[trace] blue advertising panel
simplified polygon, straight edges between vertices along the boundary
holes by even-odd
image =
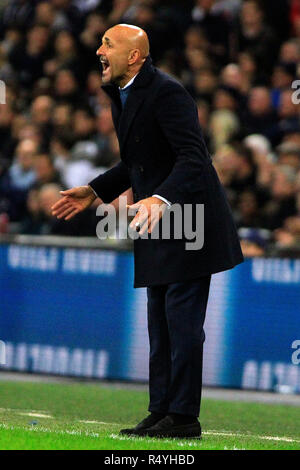
[[[126,352],[128,339],[127,328],[128,302],[133,291],[132,284],[133,261],[130,253],[118,253],[113,251],[83,250],[68,248],[64,249],[13,245],[5,246],[0,244],[0,337],[7,345],[7,367],[14,369],[99,377],[126,377]]]
[[[223,342],[225,346],[222,369],[221,383],[226,386],[241,386],[245,388],[270,389],[286,386],[288,391],[300,391],[300,367],[296,358],[295,344],[300,338],[300,260],[255,258],[248,261],[230,273],[232,289],[228,293],[228,316],[224,330]]]
[[[15,244],[1,244],[0,249],[0,341],[5,342],[6,356],[5,365],[0,367],[14,370],[86,377],[139,380],[148,380],[148,347],[146,304],[146,289],[133,289],[133,253],[110,250],[27,246]],[[268,390],[281,387],[300,393],[300,260],[255,258],[233,269],[213,276],[207,314],[204,368],[204,383],[208,385],[262,389]]]

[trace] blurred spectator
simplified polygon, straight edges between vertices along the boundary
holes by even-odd
[[[248,78],[242,69],[240,65],[233,63],[231,63],[223,68],[221,75],[221,80],[224,85],[231,88],[235,90],[239,93],[241,98],[243,94],[247,93],[249,91],[250,85]]]
[[[60,220],[56,221],[52,215],[51,208],[60,198],[60,192],[62,189],[59,185],[53,184],[47,184],[42,187],[39,192],[39,206],[41,214],[43,218],[43,224],[41,228],[41,233],[46,234],[55,233],[55,227],[62,222]]]
[[[96,128],[95,117],[93,113],[90,108],[86,107],[84,108],[78,108],[75,112],[73,116],[73,122],[74,136],[75,140],[96,140]]]
[[[272,198],[268,204],[265,211],[266,221],[266,228],[273,230],[281,227],[286,219],[297,214],[296,197],[295,199],[296,179],[297,174],[294,169],[288,166],[281,166],[274,169],[271,187],[271,194]]]
[[[34,165],[35,175],[35,179],[34,188],[39,189],[45,184],[54,183],[61,185],[61,179],[60,175],[56,169],[54,165],[53,161],[49,154],[40,154],[35,157]]]
[[[271,137],[273,129],[277,121],[277,116],[272,104],[270,90],[266,87],[259,86],[251,88],[248,100],[248,106],[243,115],[243,125],[245,134],[254,134],[256,133],[265,135],[267,137]]]
[[[116,135],[113,131],[106,137],[108,137],[107,144],[103,151],[101,155],[101,158],[99,162],[99,165],[109,168],[114,166],[119,160],[120,151],[119,147],[119,143]]]
[[[272,76],[272,101],[275,108],[279,107],[281,95],[282,91],[290,87],[291,89],[292,83],[296,76],[296,64],[284,62],[279,62],[274,68]]]
[[[21,220],[20,225],[20,231],[25,234],[32,235],[40,235],[41,233],[42,218],[40,210],[39,195],[39,189],[31,189],[28,194],[26,204],[27,211]]]
[[[220,85],[215,91],[213,105],[214,109],[219,110],[228,110],[234,112],[237,116],[239,113],[241,102],[241,97],[238,91],[234,87],[224,85]]]
[[[98,59],[95,54],[95,52],[99,46],[99,42],[104,33],[108,28],[108,23],[104,16],[99,13],[93,12],[88,15],[86,19],[84,28],[80,36],[79,48],[81,55],[81,61],[80,65],[85,72],[95,67],[99,64]],[[99,77],[99,71],[98,74]]]
[[[293,99],[293,89],[287,88],[281,92],[280,97],[278,109],[278,115],[279,119],[273,131],[273,144],[278,144],[283,138],[285,134],[291,130],[298,129],[299,127],[299,117],[300,103],[296,104]]]
[[[277,147],[278,159],[278,163],[281,165],[289,166],[297,171],[300,170],[300,146],[291,142],[286,142]]]
[[[63,181],[66,182],[65,174],[67,170],[69,164],[71,160],[71,150],[73,143],[73,141],[69,139],[69,136],[62,133],[61,135],[59,134],[53,137],[50,144],[50,151],[53,158],[54,163],[55,167],[58,171]]]
[[[211,139],[211,148],[215,151],[217,150],[225,144],[229,143],[233,136],[238,132],[239,128],[239,121],[237,115],[228,108],[220,109],[215,111],[211,114],[210,125],[209,124]]]
[[[284,120],[289,121],[292,125],[293,123],[298,124],[299,120],[299,117],[300,103],[296,104],[293,100],[293,90],[289,89],[285,89],[281,94],[279,104],[279,117]]]
[[[250,227],[254,228],[263,226],[262,216],[260,210],[260,203],[258,194],[255,190],[247,189],[239,194],[237,205],[237,212],[236,223],[238,227]]]
[[[64,29],[72,31],[72,33],[76,34],[80,32],[83,26],[83,17],[77,5],[71,0],[50,0],[55,12],[55,19],[54,24],[57,29]]]
[[[54,108],[51,116],[51,120],[53,128],[54,134],[58,133],[63,134],[63,133],[71,135],[72,131],[72,114],[73,108],[70,104],[61,102],[61,104],[56,104]]]
[[[204,36],[206,50],[217,60],[219,60],[222,64],[225,63],[228,57],[230,28],[227,18],[219,9],[215,8],[217,4],[216,0],[196,0],[196,5],[192,12],[192,16],[194,23],[198,25]]]
[[[26,207],[26,202],[27,192],[36,180],[36,177],[34,169],[34,160],[38,150],[37,143],[32,140],[27,139],[20,142],[16,149],[16,155],[12,165],[4,175],[0,179],[0,190],[1,206],[5,208],[8,215],[11,221],[19,221],[23,215]]]
[[[284,40],[288,37],[290,30],[289,16],[290,10],[290,5],[293,0],[277,0],[274,8],[274,3],[267,0],[260,0],[260,4],[264,12],[265,21],[272,29],[276,34],[280,41]]]
[[[217,150],[214,156],[214,165],[215,167],[221,182],[225,188],[229,199],[232,205],[234,202],[234,192],[230,188],[231,182],[233,181],[235,170],[235,161],[233,152],[231,146],[224,145]]]
[[[79,88],[79,84],[74,74],[71,70],[67,69],[63,69],[58,71],[55,77],[54,82],[54,93],[56,101],[61,103],[65,102],[71,105],[78,106],[83,104],[84,98],[80,94]]]
[[[53,106],[53,99],[48,96],[40,96],[33,101],[31,107],[31,115],[33,123],[34,123],[41,126],[49,124],[51,118]]]
[[[255,188],[256,182],[256,175],[257,169],[254,160],[252,151],[250,149],[239,143],[234,143],[231,147],[234,170],[233,178],[231,182],[230,187],[238,194],[242,191],[249,188]]]
[[[95,178],[101,172],[101,168],[95,167],[94,163],[97,159],[98,153],[98,147],[96,143],[90,142],[77,142],[72,148],[69,161],[65,161],[64,167],[62,171],[62,180],[67,187],[72,187],[84,185],[89,181]],[[102,168],[102,172],[104,172],[106,168]]]
[[[277,56],[279,44],[275,35],[269,26],[265,22],[263,9],[262,9],[258,0],[245,0],[242,5],[240,13],[240,22],[238,27],[237,40],[237,48],[238,52],[249,52],[254,56],[258,66],[264,68],[266,79],[271,70]]]
[[[300,121],[299,124],[297,122],[296,124],[291,126],[287,129],[284,132],[282,141],[285,142],[290,142],[298,145],[299,147],[300,145]]]
[[[272,178],[272,174],[274,166],[274,154],[272,154],[270,141],[262,135],[254,134],[250,135],[244,139],[244,145],[252,151],[253,159],[255,163],[256,167],[256,182],[257,186],[263,189],[267,190],[270,186]]]
[[[20,142],[16,150],[16,155],[15,160],[8,172],[11,186],[13,189],[20,190],[27,190],[34,182],[36,178],[34,170],[34,159],[37,153],[38,148],[36,142],[32,140],[27,139]]]
[[[247,51],[248,52],[243,52],[238,54],[238,64],[240,68],[243,79],[243,83],[244,85],[242,91],[248,93],[252,85],[254,85],[255,81],[259,81],[261,72],[257,65],[254,55]]]
[[[18,79],[21,85],[29,91],[37,79],[43,76],[44,63],[49,55],[48,40],[49,42],[49,27],[42,25],[33,25],[28,31],[26,45],[20,44],[16,45],[9,54],[9,59],[13,68],[18,75]]]
[[[279,58],[280,62],[286,63],[289,64],[298,64],[300,60],[300,43],[299,39],[290,39],[282,44],[280,50]]]
[[[1,24],[2,26],[0,30],[1,32],[8,28],[13,27],[25,32],[32,19],[34,12],[36,4],[35,0],[31,1],[23,0],[10,0],[4,10],[2,14]]]
[[[264,256],[267,244],[270,238],[270,235],[268,231],[260,229],[241,228],[238,233],[240,237],[241,245],[244,255],[250,257],[255,257]]]
[[[293,34],[295,34],[295,36],[299,38],[300,36],[300,4],[299,0],[291,0],[290,18],[292,29]]]
[[[42,24],[53,30],[55,29],[55,25],[56,13],[54,6],[51,1],[42,1],[37,3],[35,10],[34,20],[36,24]]]
[[[102,0],[74,0],[74,3],[79,10],[84,13],[86,13],[94,9],[100,4]]]
[[[110,107],[106,106],[104,106],[100,111],[97,118],[97,128],[99,132],[99,137],[102,141],[104,144],[107,139],[107,137],[114,129],[113,122]]]
[[[80,65],[78,61],[79,56],[78,56],[76,47],[75,40],[71,33],[67,31],[59,31],[56,36],[54,42],[54,46],[53,57],[47,61],[44,65],[44,71],[45,75],[49,76],[53,76],[61,69],[66,68],[72,70],[74,74],[80,75]]]
[[[13,110],[11,106],[7,104],[2,104],[0,107],[0,158],[10,160],[12,155],[13,147],[12,127],[12,123],[14,118],[14,114]]]
[[[49,96],[39,96],[32,101],[31,108],[31,120],[32,124],[37,126],[42,136],[44,146],[48,147],[49,143],[52,133],[52,115],[54,104],[53,99]]]
[[[214,72],[210,68],[206,68],[195,72],[192,85],[191,87],[188,87],[196,99],[201,99],[207,101],[208,103],[212,103],[217,85],[217,78]]]

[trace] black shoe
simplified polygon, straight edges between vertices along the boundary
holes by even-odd
[[[140,435],[145,435],[150,437],[167,438],[201,438],[201,427],[199,422],[196,418],[193,422],[186,424],[182,424],[175,421],[171,415],[167,415],[166,417],[161,420],[151,427],[142,431]]]
[[[158,413],[153,412],[133,428],[125,429],[120,430],[120,434],[133,435],[143,435],[144,431],[158,423],[165,415]]]

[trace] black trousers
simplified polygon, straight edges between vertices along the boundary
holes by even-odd
[[[176,413],[194,416],[199,416],[201,399],[203,347],[205,336],[203,328],[209,292],[211,276],[206,276],[194,281],[151,287],[147,288],[148,302],[148,326],[150,345],[149,383],[150,398],[149,411],[163,413]]]

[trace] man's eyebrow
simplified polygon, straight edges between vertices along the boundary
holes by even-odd
[[[104,37],[103,39],[106,43],[111,44],[112,44],[110,39],[108,37]]]

